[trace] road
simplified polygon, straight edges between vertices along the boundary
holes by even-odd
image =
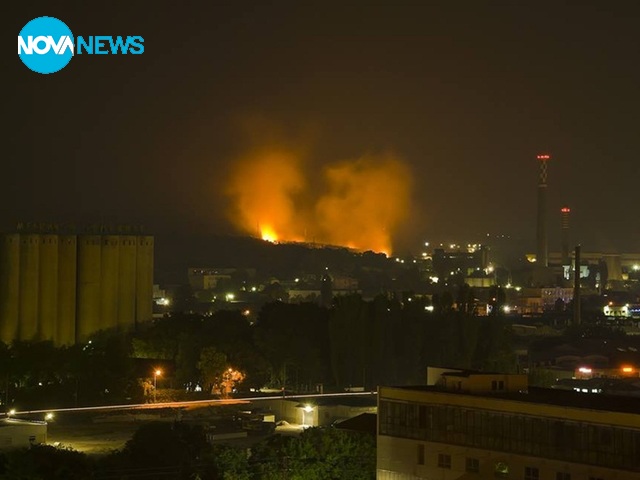
[[[182,408],[202,406],[231,405],[245,404],[262,400],[291,399],[326,398],[345,397],[368,396],[376,395],[378,392],[343,392],[341,393],[327,393],[319,394],[258,396],[241,398],[219,399],[157,403],[129,404],[111,405],[49,409],[16,411],[11,413],[12,417],[26,416],[38,414],[57,413],[82,412],[124,410],[140,410],[174,408]],[[8,413],[1,413],[0,417],[9,416]]]
[[[199,420],[208,422],[218,415],[214,413],[217,409],[206,411],[210,407],[220,407],[247,404],[264,400],[283,399],[282,395],[175,402],[110,405],[42,410],[31,410],[17,411],[11,415],[17,418],[34,419],[42,420],[48,414],[54,414],[53,420],[48,422],[48,436],[47,443],[64,446],[92,455],[103,455],[122,448],[142,424],[157,421],[174,421],[180,416],[179,411],[186,410],[192,413],[184,413],[188,417],[194,413]],[[374,396],[376,392],[348,392],[335,394],[288,395],[284,399],[297,399]],[[305,428],[300,425],[285,424],[277,427],[277,432],[286,435],[297,435]],[[258,441],[261,437],[252,436],[238,442],[243,445]]]

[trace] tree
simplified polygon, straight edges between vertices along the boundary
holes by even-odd
[[[199,469],[196,464],[208,447],[203,429],[199,426],[180,423],[152,422],[141,426],[127,443],[122,451],[118,451],[100,460],[98,464],[97,478],[129,478],[128,474],[135,478],[139,474],[146,473],[145,478],[165,478],[169,475],[173,478],[195,478],[190,476],[197,473]],[[90,478],[89,475],[82,478]]]
[[[375,450],[375,439],[367,435],[363,435],[336,429],[311,428],[306,430],[298,438],[288,437],[282,438],[274,437],[256,446],[250,459],[256,478],[266,479],[315,480],[331,479],[366,480],[374,479],[376,459]]]
[[[222,385],[223,375],[227,367],[227,360],[226,356],[214,347],[204,347],[201,352],[197,367],[200,372],[202,380],[208,391],[212,393],[215,391],[222,391]]]
[[[53,480],[83,480],[91,477],[90,463],[85,454],[69,449],[60,449],[45,445],[40,445],[25,449],[21,449],[7,452],[4,464],[4,474],[0,464],[0,477],[7,480],[38,480],[42,479]]]
[[[227,445],[214,445],[210,453],[206,454],[202,462],[213,466],[207,469],[212,471],[202,472],[206,475],[202,478],[213,478],[223,480],[250,480],[252,477],[249,466],[247,451]]]

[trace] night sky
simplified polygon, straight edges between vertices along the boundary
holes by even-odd
[[[23,2],[12,15],[15,34],[33,17],[48,15],[64,20],[75,35],[143,35],[144,55],[77,55],[66,68],[50,76],[33,73],[16,57],[6,61],[14,87],[8,91],[7,108],[9,153],[2,164],[0,225],[6,229],[19,221],[142,223],[159,237],[177,231],[187,234],[239,233],[228,219],[229,201],[224,192],[230,166],[246,147],[246,120],[268,126],[281,142],[304,143],[311,159],[311,173],[325,162],[391,151],[409,163],[414,180],[410,218],[394,239],[394,247],[416,249],[422,240],[476,241],[489,233],[514,235],[529,252],[534,247],[538,152],[553,155],[549,168],[549,226],[551,251],[559,251],[560,206],[571,206],[574,240],[587,249],[640,251],[640,1],[362,2],[254,2],[113,2]]]

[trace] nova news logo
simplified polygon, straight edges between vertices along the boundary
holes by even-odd
[[[22,62],[32,71],[43,74],[55,73],[65,67],[75,55],[86,54],[144,54],[144,39],[140,36],[115,37],[111,36],[79,36],[75,39],[69,27],[59,19],[44,16],[36,18],[28,22],[19,33],[18,40],[18,54]]]

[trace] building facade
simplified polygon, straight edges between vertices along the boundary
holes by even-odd
[[[25,233],[0,234],[0,340],[7,343],[17,340],[50,340],[59,345],[66,345],[85,340],[88,336],[97,331],[110,328],[127,329],[152,317],[154,238],[146,235],[101,233],[90,234]]]
[[[470,375],[457,391],[449,390],[445,385],[414,387],[383,387],[379,389],[377,460],[377,480],[403,480],[436,479],[440,480],[497,478],[529,480],[640,480],[640,411],[637,407],[637,400],[624,398],[612,400],[603,396],[550,390],[509,391],[509,382],[487,375],[477,379]],[[449,382],[463,375],[449,376]]]
[[[2,418],[0,421],[0,451],[21,448],[28,448],[35,445],[47,444],[47,423],[43,421],[30,421],[12,418]]]

